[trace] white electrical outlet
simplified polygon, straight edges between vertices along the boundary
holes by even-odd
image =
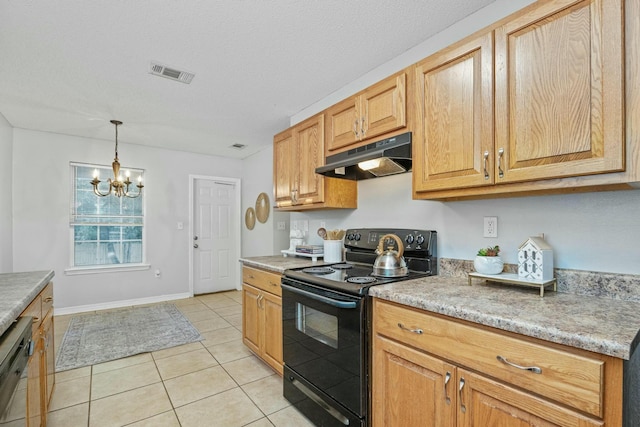
[[[284,221],[278,221],[277,224],[277,230],[286,230],[286,222]]]
[[[497,217],[484,217],[484,237],[493,237],[493,238],[497,237],[498,231],[498,221]]]

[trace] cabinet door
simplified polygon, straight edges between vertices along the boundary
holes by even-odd
[[[282,375],[283,373],[283,346],[282,323],[282,305],[281,298],[265,292],[262,292],[263,297],[260,303],[263,317],[264,336],[263,357],[266,362]]]
[[[416,74],[418,103],[416,123],[419,127],[414,145],[414,191],[424,191],[488,185],[493,183],[493,171],[492,164],[494,156],[493,135],[493,33],[488,33],[453,48],[431,56],[417,65]]]
[[[27,366],[27,427],[39,427],[42,423],[42,412],[41,373],[41,366],[43,354],[43,343],[39,331],[33,335],[32,339],[34,343],[33,353],[30,357]]]
[[[456,392],[455,383],[455,370],[453,366],[419,351],[379,336],[374,338],[372,384],[373,394],[372,402],[374,427],[396,427],[429,426],[447,427],[455,425]]]
[[[359,110],[361,124],[360,135],[360,139],[367,139],[387,133],[406,126],[406,74],[402,73],[388,78],[367,89],[360,97],[360,112]]]
[[[315,173],[315,168],[324,164],[324,115],[320,114],[305,121],[294,127],[293,135],[296,147],[297,155],[297,162],[293,165],[297,170],[296,182],[294,186],[295,197],[294,204],[304,204],[319,203],[323,201],[324,194],[323,187],[323,176]]]
[[[45,391],[44,398],[44,410],[45,416],[48,411],[48,407],[52,394],[55,381],[55,360],[54,337],[54,325],[52,313],[51,309],[43,321],[42,328],[44,359],[42,363],[43,369],[42,375],[43,379],[42,386]]]
[[[604,426],[603,422],[587,417],[561,406],[555,405],[536,396],[510,387],[504,384],[470,372],[458,367],[458,379],[455,390],[459,390],[458,403],[458,426],[463,427],[510,427],[514,426],[527,427],[577,426],[581,427],[594,426]]]
[[[242,306],[243,314],[243,324],[242,329],[243,341],[255,354],[260,354],[260,343],[262,339],[261,335],[260,337],[261,327],[259,305],[258,299],[260,295],[260,291],[254,287],[244,284],[243,285],[243,302]]]
[[[354,143],[360,139],[360,129],[361,125],[358,105],[359,101],[359,97],[351,97],[331,107],[327,110],[327,155],[331,155],[331,152]]]
[[[290,129],[274,136],[274,188],[275,202],[277,206],[286,206],[292,204],[292,193],[294,180],[293,176],[297,167],[294,161],[295,157],[293,135]]]
[[[623,39],[622,0],[559,0],[552,2],[543,2],[537,7],[496,29],[495,51],[496,59],[496,182],[512,182],[622,171],[625,166],[623,128],[624,118],[623,99]]]

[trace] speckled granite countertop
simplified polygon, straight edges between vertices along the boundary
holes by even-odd
[[[12,273],[6,273],[0,274],[0,334],[4,333],[12,323],[38,294],[50,281],[54,275],[54,270],[43,271]]]
[[[370,294],[374,297],[508,331],[628,360],[638,344],[638,332],[640,328],[640,303],[636,302],[547,291],[541,299],[537,289],[528,289],[482,283],[476,280],[470,287],[465,277],[433,276],[424,278],[371,287]]]
[[[239,261],[245,265],[268,270],[278,273],[283,273],[286,269],[307,267],[312,266],[323,265],[323,260],[319,258],[317,262],[313,262],[311,258],[305,257],[297,257],[289,255],[288,257],[273,255],[275,256],[266,256],[242,258]]]

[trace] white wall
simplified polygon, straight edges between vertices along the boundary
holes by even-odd
[[[291,221],[309,219],[310,236],[309,243],[320,243],[313,233],[319,226],[320,221],[325,221],[328,228],[371,227],[393,227],[431,229],[438,231],[439,257],[472,259],[480,247],[498,244],[503,248],[503,257],[507,263],[515,263],[517,247],[530,235],[544,232],[548,242],[554,249],[556,267],[573,269],[640,274],[640,222],[637,218],[640,205],[640,191],[613,192],[455,202],[416,201],[411,199],[411,173],[359,182],[359,206],[357,210],[302,213],[291,214]],[[531,0],[499,0],[494,3],[384,64],[292,117],[291,124],[295,124],[364,88],[529,4]],[[498,238],[483,238],[482,231],[484,216],[498,216]]]
[[[11,188],[12,176],[12,151],[13,129],[2,114],[0,114],[0,182],[5,190],[0,198],[0,273],[8,273],[13,271],[12,240],[12,197],[11,192],[6,190]]]
[[[123,167],[145,168],[146,238],[147,262],[152,265],[149,270],[141,271],[68,276],[63,272],[70,264],[70,234],[69,221],[70,199],[70,161],[103,164],[109,164],[113,158],[114,142],[18,129],[14,129],[13,157],[15,166],[13,172],[13,271],[22,271],[55,269],[54,290],[57,309],[87,306],[132,300],[160,299],[164,296],[188,293],[188,256],[191,240],[189,234],[189,174],[241,178],[243,161],[233,159],[187,153],[129,144],[119,144],[119,156]],[[153,277],[156,268],[162,271],[160,278]],[[177,230],[177,222],[184,222],[184,230]]]
[[[517,263],[517,247],[529,236],[543,232],[548,243],[554,248],[555,267],[592,271],[640,274],[640,222],[637,217],[640,206],[640,190],[625,191],[451,202],[411,200],[411,173],[358,182],[359,204],[357,210],[301,213],[291,214],[291,220],[308,219],[310,231],[317,230],[321,221],[325,221],[327,228],[374,227],[394,227],[424,229],[435,229],[438,233],[438,249],[440,257],[472,260],[479,248],[497,244],[501,246],[503,259],[509,263]],[[498,216],[498,238],[483,238],[483,216]],[[320,239],[311,234],[310,243],[320,243]]]
[[[247,257],[279,254],[279,250],[288,247],[288,235],[289,213],[274,211],[273,188],[273,146],[269,147],[243,160],[242,220],[242,256]],[[270,215],[265,223],[256,222],[253,231],[247,228],[244,221],[244,216],[248,207],[255,207],[257,196],[264,191],[269,196],[270,204]],[[287,230],[277,230],[277,222],[285,222]]]

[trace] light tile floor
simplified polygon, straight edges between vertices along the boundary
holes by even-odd
[[[182,300],[172,301],[202,334],[203,341],[150,353],[143,354],[56,374],[56,384],[48,415],[48,427],[108,427],[121,426],[144,427],[238,427],[242,426],[261,427],[304,427],[313,425],[283,398],[281,377],[248,350],[241,342],[241,291],[230,291],[225,293],[210,294]],[[72,315],[54,317],[56,345],[58,350]]]

